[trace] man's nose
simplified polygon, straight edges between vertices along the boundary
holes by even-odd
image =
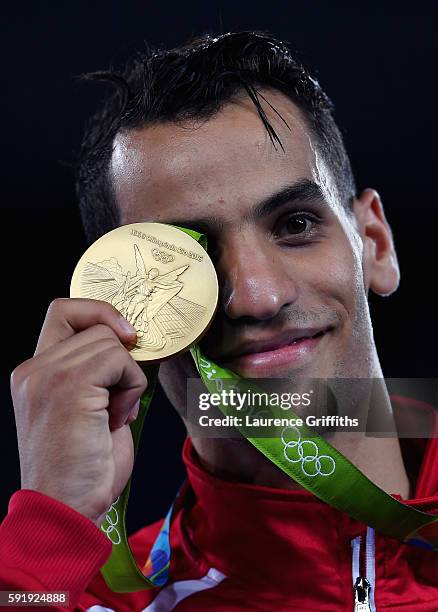
[[[262,236],[247,236],[241,234],[233,238],[229,238],[223,250],[218,272],[221,289],[223,310],[228,317],[236,320],[242,317],[262,320],[266,320],[274,317],[280,312],[282,308],[296,301],[298,296],[297,285],[294,279],[290,265],[290,261],[277,245]]]

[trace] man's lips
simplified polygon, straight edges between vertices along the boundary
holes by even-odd
[[[252,354],[274,351],[298,342],[301,340],[311,339],[324,333],[328,328],[305,328],[301,329],[288,330],[276,335],[262,340],[241,342],[234,350],[223,353],[220,357],[221,360],[227,361],[234,358]]]
[[[244,343],[234,350],[220,356],[219,361],[224,366],[235,370],[242,375],[250,377],[269,376],[275,370],[304,364],[325,334],[334,328],[302,329],[285,332],[277,336],[264,340]]]

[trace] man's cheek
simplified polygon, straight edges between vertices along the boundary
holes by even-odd
[[[349,250],[341,252],[331,252],[327,253],[319,270],[319,279],[318,286],[319,292],[323,293],[333,307],[340,308],[344,311],[343,316],[350,316],[354,312],[359,301],[361,301],[361,296],[364,292],[364,282],[362,268],[353,253]]]

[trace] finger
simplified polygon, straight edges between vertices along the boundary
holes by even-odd
[[[115,429],[123,426],[132,410],[136,405],[147,387],[147,378],[139,366],[121,345],[120,347],[112,347],[102,350],[98,350],[77,369],[78,377],[90,378],[90,372],[94,373],[93,378],[99,381],[99,386],[110,389],[109,403],[108,407],[110,428]],[[90,345],[87,349],[92,353],[93,349]]]
[[[56,367],[38,368],[41,374],[48,383],[52,400],[57,396],[64,402],[76,394],[78,399],[82,398],[84,410],[95,411],[108,410],[111,428],[114,429],[122,426],[147,387],[147,378],[139,366],[120,343],[116,344],[110,338],[104,338],[97,341],[78,348],[57,360]]]
[[[42,368],[46,368],[71,354],[75,353],[82,348],[86,351],[86,347],[95,343],[101,340],[108,340],[108,346],[112,345],[110,340],[114,346],[118,345],[122,346],[122,342],[113,330],[108,325],[100,324],[96,324],[60,342],[54,344],[34,357],[33,359],[29,360],[29,365],[34,372]],[[88,355],[85,351],[83,355]],[[123,345],[127,350],[127,346]]]
[[[135,341],[136,332],[134,327],[110,304],[103,301],[78,298],[58,298],[52,302],[48,310],[36,348],[35,355],[39,354],[54,345],[96,324],[104,324],[111,328],[123,343],[131,343]]]

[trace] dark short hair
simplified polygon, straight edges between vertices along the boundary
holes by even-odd
[[[169,50],[149,50],[131,60],[121,72],[109,71],[84,75],[87,79],[105,81],[113,87],[99,110],[87,124],[77,164],[76,187],[82,219],[87,239],[91,242],[119,224],[119,215],[108,170],[115,136],[120,130],[128,130],[151,124],[166,122],[181,122],[212,117],[226,104],[246,93],[254,104],[274,146],[282,147],[281,140],[266,116],[260,100],[270,105],[261,91],[271,88],[282,92],[301,110],[305,120],[316,138],[317,145],[333,173],[342,202],[347,207],[355,195],[354,179],[341,134],[333,117],[333,105],[318,83],[292,55],[287,44],[261,32],[237,32],[218,36],[206,35],[195,39],[185,45]]]

